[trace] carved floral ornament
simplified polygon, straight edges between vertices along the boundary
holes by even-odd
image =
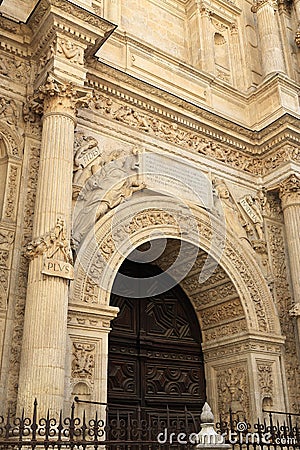
[[[89,343],[85,343],[73,342],[73,351],[72,370],[71,374],[73,378],[78,379],[88,379],[92,380],[93,379],[95,364],[95,344]]]
[[[76,109],[88,107],[92,98],[91,90],[83,87],[76,86],[72,83],[67,83],[59,79],[50,73],[47,77],[46,82],[41,86],[38,89],[32,96],[28,98],[29,107],[36,113],[39,114],[50,112],[55,112],[68,113],[72,116],[76,113]]]
[[[40,237],[34,240],[27,245],[27,249],[26,256],[31,260],[39,256],[43,256],[43,268],[42,273],[49,276],[55,276],[67,279],[74,279],[73,270],[73,263],[69,239],[66,238],[65,223],[64,219],[58,218],[55,227],[43,236]]]
[[[295,204],[299,204],[300,206],[300,179],[296,174],[292,174],[285,180],[281,183],[280,184],[279,189],[279,193],[282,203],[283,208]]]

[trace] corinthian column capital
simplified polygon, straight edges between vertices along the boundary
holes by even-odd
[[[252,12],[257,13],[262,7],[266,6],[270,5],[269,6],[273,7],[274,11],[277,9],[277,4],[275,0],[255,0],[253,5],[251,9]]]
[[[297,175],[293,174],[281,183],[280,182],[279,190],[279,194],[282,202],[282,206],[284,210],[287,206],[299,205],[300,207],[300,179]]]
[[[44,115],[53,113],[58,114],[63,114],[68,115],[75,120],[77,108],[81,108],[88,107],[92,98],[92,92],[90,89],[75,85],[71,82],[65,82],[60,80],[51,73],[47,77],[45,83],[40,86],[29,100],[30,107],[35,113]]]

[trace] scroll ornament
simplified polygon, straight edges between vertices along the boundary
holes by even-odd
[[[43,236],[36,239],[30,242],[27,247],[26,256],[31,260],[41,255],[43,256],[43,266],[42,273],[49,276],[54,276],[69,279],[74,279],[74,273],[71,249],[70,248],[70,243],[65,234],[65,222],[63,218],[58,218],[55,227]]]

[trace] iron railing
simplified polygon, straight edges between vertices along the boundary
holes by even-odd
[[[133,449],[131,450],[142,449],[147,450],[172,447],[172,450],[184,446],[188,449],[192,444],[188,439],[190,435],[198,432],[200,428],[200,415],[193,414],[185,408],[181,411],[173,410],[168,407],[155,411],[140,407],[126,408],[121,406],[117,408],[106,408],[106,416],[104,421],[96,411],[94,418],[88,418],[84,411],[81,417],[75,415],[76,406],[72,404],[70,414],[64,418],[62,412],[58,418],[51,417],[49,410],[45,417],[40,417],[36,400],[31,417],[26,417],[23,411],[20,417],[14,417],[8,412],[6,417],[0,415],[0,450],[26,449],[62,449],[66,448],[77,449],[99,449],[105,447],[112,450]],[[182,438],[184,433],[187,439]]]
[[[104,420],[96,411],[92,419],[84,411],[80,417],[75,414],[76,406],[72,404],[69,416],[65,416],[61,413],[58,418],[51,417],[49,410],[45,417],[40,417],[37,403],[35,400],[31,417],[26,416],[24,412],[18,417],[12,416],[10,412],[5,416],[0,416],[0,450],[55,449],[84,449],[133,450],[188,449],[194,447],[196,440],[196,434],[201,430],[200,414],[191,412],[185,407],[181,412],[168,407],[164,409],[150,409],[138,407],[129,408],[120,406],[112,408],[103,407],[106,411]],[[230,411],[225,420],[222,416],[216,426],[218,433],[224,435],[224,442],[230,444],[234,450],[300,450],[300,415],[272,411],[264,412],[265,418],[251,425],[247,420],[241,419]]]
[[[229,411],[226,421],[221,416],[219,421],[216,425],[217,431],[224,436],[224,441],[232,446],[233,450],[275,450],[279,449],[290,450],[300,449],[300,414],[289,413],[278,411],[269,411],[263,410],[264,418],[253,424]]]

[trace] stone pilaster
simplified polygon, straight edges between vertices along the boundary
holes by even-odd
[[[243,64],[240,45],[239,37],[238,28],[236,23],[232,23],[230,27],[231,35],[231,42],[232,56],[234,63],[233,65],[234,69],[234,83],[236,88],[241,90],[245,90],[245,86],[244,73],[245,69]]]
[[[110,21],[116,24],[119,24],[121,19],[121,1],[119,0],[106,0],[104,4],[104,13],[106,18]]]
[[[264,76],[266,77],[269,75],[280,72],[285,74],[285,64],[280,38],[279,28],[276,15],[277,14],[276,7],[276,2],[273,0],[258,0],[253,4],[252,10],[257,16],[258,29],[260,38],[262,61]]]
[[[213,36],[211,22],[211,12],[205,5],[200,5],[201,25],[201,31],[200,29],[201,35],[201,60],[202,70],[203,70],[211,74],[215,73],[214,50],[213,52],[214,47]]]
[[[290,175],[285,181],[280,184],[280,196],[283,210],[288,252],[289,256],[291,278],[295,304],[294,308],[290,311],[290,315],[296,317],[297,323],[298,341],[300,337],[300,259],[300,178],[295,175]]]
[[[37,398],[40,412],[50,407],[52,414],[58,414],[63,405],[65,368],[68,295],[69,280],[72,276],[72,261],[69,244],[70,240],[72,195],[73,150],[76,106],[87,100],[83,93],[72,86],[58,81],[50,74],[45,85],[40,88],[37,98],[43,102],[43,124],[39,175],[33,229],[34,240],[28,245],[28,256],[31,260],[29,269],[19,386],[18,405],[28,411],[32,406],[34,398]]]

